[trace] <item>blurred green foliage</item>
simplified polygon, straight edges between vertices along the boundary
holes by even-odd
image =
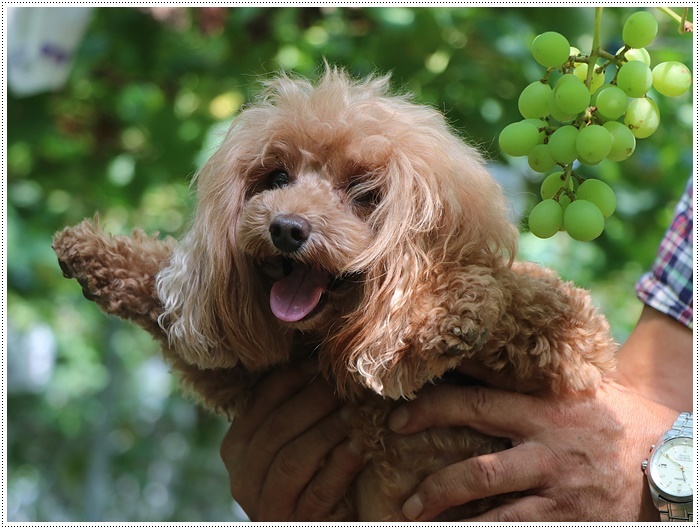
[[[293,7],[290,8],[98,8],[83,39],[69,81],[61,91],[25,98],[7,97],[8,394],[7,399],[7,511],[8,521],[233,521],[242,516],[229,499],[228,478],[217,452],[226,425],[182,399],[146,334],[105,316],[81,297],[78,284],[63,279],[50,246],[52,233],[99,211],[108,230],[128,233],[134,226],[177,236],[186,224],[193,204],[188,180],[211,149],[213,126],[231,119],[258,89],[258,81],[283,68],[313,76],[326,60],[359,75],[391,71],[396,88],[413,92],[417,100],[441,108],[454,126],[486,152],[521,215],[534,205],[539,181],[520,160],[503,159],[494,140],[505,125],[518,119],[517,98],[522,88],[542,75],[527,51],[533,36],[546,30],[560,31],[582,50],[590,49],[593,8],[523,8]],[[658,97],[663,123],[656,135],[639,142],[636,154],[627,162],[584,169],[606,180],[615,190],[620,202],[602,237],[593,243],[575,243],[564,235],[542,242],[524,232],[521,243],[522,256],[554,266],[563,276],[590,288],[623,340],[641,310],[632,290],[635,279],[649,266],[692,168],[692,100],[688,94],[674,100]],[[655,11],[660,23],[659,36],[651,49],[653,63],[676,59],[692,65],[692,38],[677,32],[674,22]],[[603,46],[613,52],[620,48],[620,27],[631,8],[604,9]]]

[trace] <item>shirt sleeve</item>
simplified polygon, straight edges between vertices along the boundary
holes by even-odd
[[[643,275],[635,287],[638,298],[645,304],[673,318],[692,329],[693,324],[693,251],[692,246],[693,212],[692,200],[693,192],[693,178],[688,181],[685,192],[676,208],[673,221],[663,239],[651,270]]]

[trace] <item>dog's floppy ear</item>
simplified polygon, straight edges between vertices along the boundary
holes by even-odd
[[[347,318],[347,324],[336,332],[337,348],[344,353],[342,360],[360,382],[383,395],[395,398],[412,396],[414,391],[429,379],[440,376],[442,372],[430,373],[430,358],[422,358],[427,329],[435,328],[436,322],[427,320],[437,318],[441,301],[435,291],[448,274],[465,265],[482,265],[488,269],[496,263],[511,260],[516,251],[517,231],[510,221],[500,188],[484,168],[481,156],[451,133],[440,117],[424,120],[429,125],[408,140],[405,148],[395,149],[385,169],[386,185],[384,199],[375,213],[376,243],[358,258],[367,275],[363,305]],[[479,341],[483,335],[480,331],[474,335]],[[334,369],[337,374],[343,368],[337,364]],[[459,361],[451,359],[452,367]]]
[[[216,203],[209,202],[213,197],[206,197],[214,175],[217,153],[201,170],[196,177],[198,191],[198,206],[191,226],[174,252],[170,262],[157,276],[157,291],[165,309],[160,321],[167,334],[170,345],[187,362],[204,368],[232,367],[236,362],[234,357],[229,358],[222,352],[220,315],[222,309],[226,310],[227,303],[222,304],[222,291],[231,289],[231,275],[235,275],[231,254],[228,244],[229,236],[227,230],[235,220],[238,199],[234,195],[228,207],[221,210],[217,207],[222,201],[216,198]],[[219,222],[214,222],[214,215],[219,215]]]
[[[263,293],[255,291],[257,282],[252,280],[251,266],[236,250],[236,230],[246,195],[246,187],[238,137],[246,136],[234,126],[221,146],[196,176],[198,200],[194,221],[175,252],[168,266],[157,276],[157,290],[165,310],[160,321],[167,334],[170,345],[185,361],[204,369],[232,367],[240,361],[248,369],[266,367],[288,352],[287,337],[260,329],[267,319],[260,311],[263,304],[259,300]]]

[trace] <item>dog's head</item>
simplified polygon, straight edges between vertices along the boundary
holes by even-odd
[[[203,368],[231,366],[239,362],[252,369],[264,368],[287,358],[294,331],[317,333],[321,341],[337,336],[346,349],[337,354],[355,372],[368,371],[362,356],[368,343],[400,341],[408,312],[426,277],[438,267],[468,260],[487,262],[504,252],[514,254],[515,231],[508,221],[500,190],[483,168],[480,155],[453,134],[438,111],[389,94],[388,77],[353,81],[344,73],[330,67],[316,84],[283,76],[268,83],[258,101],[240,113],[221,146],[197,176],[198,202],[195,220],[157,284],[165,308],[164,323],[173,346],[189,361]]]

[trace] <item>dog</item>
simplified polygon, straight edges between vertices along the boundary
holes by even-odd
[[[218,149],[196,175],[197,203],[193,220],[180,242],[135,231],[132,237],[105,235],[96,219],[56,233],[53,245],[65,276],[78,279],[86,296],[108,313],[135,321],[161,342],[164,355],[186,387],[210,410],[232,417],[245,406],[252,386],[268,371],[299,358],[316,357],[322,373],[357,411],[352,432],[364,448],[367,464],[333,521],[404,521],[400,506],[414,487],[432,471],[475,455],[509,448],[508,440],[485,437],[467,429],[432,429],[410,443],[387,428],[387,415],[404,399],[412,399],[423,386],[439,382],[466,358],[513,380],[555,394],[593,390],[614,368],[615,347],[606,320],[593,306],[589,294],[537,264],[517,261],[517,229],[510,220],[502,190],[487,172],[482,154],[459,138],[438,110],[414,103],[409,96],[391,93],[389,76],[353,79],[342,69],[327,67],[315,83],[283,74],[265,83],[259,99],[241,111]],[[446,514],[446,519],[481,513],[502,499],[495,498],[465,505]]]

